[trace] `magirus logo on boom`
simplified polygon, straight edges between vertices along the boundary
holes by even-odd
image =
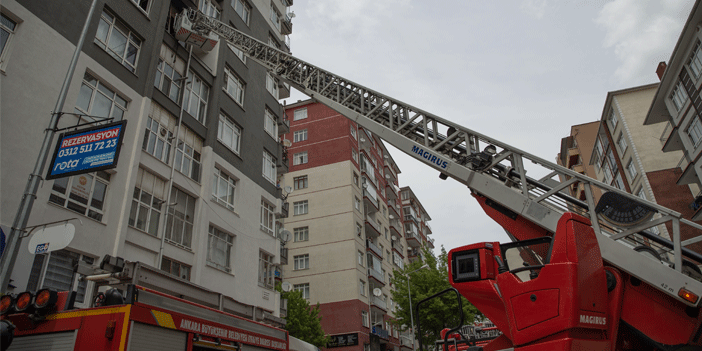
[[[412,152],[413,152],[421,156],[425,159],[432,163],[433,163],[440,167],[444,169],[446,169],[448,165],[447,161],[445,161],[438,156],[434,155],[428,151],[426,151],[421,148],[416,146],[412,146]]]

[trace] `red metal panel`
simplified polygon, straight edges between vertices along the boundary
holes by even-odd
[[[533,291],[517,295],[510,299],[511,304],[514,315],[519,315],[522,317],[515,321],[518,331],[558,316],[559,298],[559,289],[548,289],[541,290]]]

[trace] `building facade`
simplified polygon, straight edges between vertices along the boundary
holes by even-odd
[[[590,162],[591,152],[594,146],[600,122],[596,121],[572,126],[569,136],[561,139],[561,144],[560,151],[557,157],[557,164],[593,178],[597,177],[595,173],[595,167]],[[582,201],[586,200],[585,188],[583,184],[572,184],[568,190],[570,195]],[[593,195],[596,201],[601,195],[600,189],[595,188]]]
[[[699,24],[702,19],[702,11],[700,1],[696,1],[668,62],[659,64],[657,72],[661,80],[644,121],[644,125],[657,126],[662,131],[658,138],[661,142],[663,152],[675,158],[680,172],[674,180],[676,184],[689,187],[692,193],[691,197],[685,196],[685,200],[693,212],[691,218],[696,221],[702,219],[702,201],[700,189],[702,189],[702,133],[702,106],[700,102],[700,87],[702,83],[702,38],[699,29]]]
[[[249,63],[241,52],[221,41],[210,50],[189,46],[175,39],[176,15],[188,8],[196,8],[248,34],[289,51],[290,17],[286,15],[293,0],[182,0],[97,0],[95,12],[88,24],[87,35],[67,93],[59,129],[110,118],[128,121],[117,168],[42,182],[28,225],[67,220],[76,225],[75,237],[66,249],[35,255],[22,248],[13,272],[10,292],[47,287],[63,290],[78,285],[80,306],[88,305],[91,297],[82,295],[92,284],[79,281],[72,268],[79,260],[95,267],[106,253],[143,266],[135,282],[253,319],[280,325],[280,296],[274,289],[274,278],[281,261],[281,247],[276,230],[282,207],[279,179],[287,170],[286,157],[278,136],[289,130],[279,99],[289,96],[289,87],[280,84],[258,65]],[[89,0],[72,0],[68,2],[9,0],[2,3],[2,44],[0,48],[2,83],[0,166],[0,223],[4,232],[9,234],[27,177],[30,173],[91,4]]]
[[[429,217],[409,188],[399,188],[398,177],[400,171],[380,139],[358,126],[353,122],[322,104],[307,100],[287,106],[286,113],[290,123],[290,132],[284,136],[293,143],[287,150],[292,160],[289,172],[285,174],[285,185],[292,188],[286,200],[290,206],[289,217],[284,220],[285,229],[291,232],[291,240],[285,245],[288,252],[288,264],[283,266],[283,280],[289,283],[313,304],[320,303],[323,330],[334,338],[351,336],[357,343],[344,348],[350,350],[395,350],[412,347],[407,334],[390,325],[397,307],[392,300],[390,281],[393,270],[402,268],[420,254],[420,246],[434,244],[432,239],[427,240]],[[407,216],[402,206],[407,206]]]

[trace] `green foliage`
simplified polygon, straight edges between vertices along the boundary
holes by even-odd
[[[319,303],[315,307],[311,307],[308,301],[302,297],[302,293],[299,291],[282,292],[279,286],[277,290],[281,292],[281,297],[287,300],[287,313],[285,329],[289,332],[289,335],[310,343],[318,347],[326,347],[329,337],[325,333],[321,326],[321,318],[319,315]]]
[[[395,315],[397,325],[405,325],[408,329],[411,324],[410,319],[409,300],[407,274],[409,273],[412,305],[415,309],[418,302],[426,298],[451,287],[448,278],[448,270],[447,253],[442,245],[438,259],[429,248],[423,250],[424,260],[418,260],[401,270],[394,270],[392,283],[395,288],[392,298],[400,307]],[[447,293],[421,305],[419,315],[413,309],[415,328],[419,321],[422,327],[422,345],[433,345],[436,340],[440,339],[440,331],[445,328],[457,327],[460,322],[460,314],[455,293]],[[480,312],[461,295],[464,317],[464,324],[472,323],[475,316]],[[426,263],[428,268],[418,269]]]

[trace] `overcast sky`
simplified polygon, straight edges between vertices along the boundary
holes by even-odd
[[[346,78],[538,156],[554,162],[560,146],[560,139],[569,135],[570,126],[600,120],[607,92],[657,82],[655,71],[659,62],[668,60],[694,2],[690,0],[600,0],[578,1],[539,0],[510,1],[384,0],[295,0],[292,9],[295,13],[291,46],[293,55]],[[441,244],[447,249],[482,241],[509,241],[504,231],[483,212],[466,187],[453,180],[440,181],[436,171],[395,149],[388,147],[402,172],[399,176],[400,186],[411,186],[430,215],[437,255]],[[288,103],[307,98],[294,90]]]

